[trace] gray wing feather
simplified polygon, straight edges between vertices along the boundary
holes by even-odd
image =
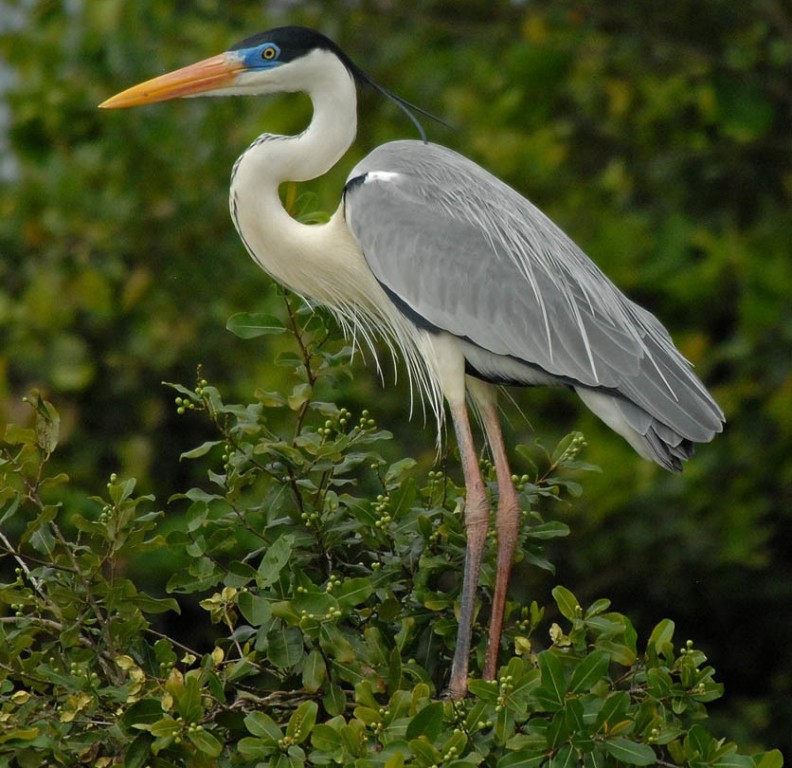
[[[625,297],[574,243],[557,226],[521,195],[466,158],[438,145],[404,141],[385,144],[372,152],[352,170],[346,194],[346,218],[371,270],[381,284],[427,324],[465,339],[494,356],[509,357],[574,385],[612,390],[688,439],[696,441],[709,440],[720,429],[721,413],[674,345],[668,333],[655,317]]]

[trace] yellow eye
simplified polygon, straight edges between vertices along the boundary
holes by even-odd
[[[264,60],[271,61],[276,57],[277,53],[276,49],[272,46],[268,46],[262,50],[262,54],[261,55]]]

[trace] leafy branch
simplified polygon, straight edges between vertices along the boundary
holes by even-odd
[[[269,316],[234,316],[228,325],[243,336],[285,335],[297,348],[291,392],[259,392],[251,404],[228,403],[200,371],[192,388],[176,384],[176,410],[185,418],[208,419],[218,436],[181,455],[204,468],[207,482],[171,497],[167,531],[151,496],[135,496],[135,480],[111,476],[103,497],[86,497],[71,508],[56,496],[70,486],[65,478],[46,473],[55,442],[56,410],[43,400],[34,410],[32,428],[9,427],[2,450],[0,508],[2,556],[15,565],[16,580],[0,585],[0,600],[11,610],[0,621],[0,764],[26,766],[47,762],[167,766],[256,765],[294,766],[355,765],[388,768],[641,765],[778,768],[783,762],[777,751],[747,757],[733,743],[713,737],[702,725],[708,704],[723,694],[713,669],[693,642],[675,643],[673,622],[664,618],[642,643],[630,621],[603,598],[583,607],[570,589],[556,585],[551,594],[558,620],[548,624],[539,602],[509,602],[501,670],[493,683],[471,678],[469,699],[453,703],[442,696],[456,637],[456,599],[464,554],[463,491],[444,468],[422,475],[411,457],[388,462],[379,453],[389,436],[370,414],[314,399],[323,379],[346,371],[349,351],[331,351],[322,318],[296,310],[287,298],[287,324]],[[548,540],[568,535],[563,509],[581,493],[583,436],[573,432],[550,453],[538,445],[516,448],[525,472],[515,477],[524,508],[520,550],[530,564],[552,570],[543,548]],[[136,586],[134,563],[145,553],[166,553],[172,568],[165,589],[180,599],[148,595]],[[158,614],[175,614],[186,601],[205,614],[205,625],[168,629],[156,624]],[[282,437],[268,424],[271,412],[291,415],[289,437]],[[473,669],[483,657],[485,637],[474,638]],[[493,468],[482,458],[483,474],[494,484]],[[485,582],[480,613],[489,606]]]

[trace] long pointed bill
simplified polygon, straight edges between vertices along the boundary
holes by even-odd
[[[131,107],[170,99],[197,95],[233,85],[244,68],[242,61],[233,54],[221,54],[136,85],[104,101],[99,107],[107,109]]]

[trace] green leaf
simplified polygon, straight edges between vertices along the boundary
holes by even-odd
[[[460,729],[455,729],[447,739],[442,742],[440,749],[443,754],[447,754],[450,752],[460,755],[464,753],[468,742],[468,736]]]
[[[249,313],[241,312],[233,315],[227,321],[226,328],[238,337],[244,339],[249,339],[264,335],[282,334],[286,331],[284,324],[274,316],[262,313]]]
[[[721,756],[715,759],[711,764],[712,768],[754,768],[755,764],[754,759],[750,756],[737,754],[733,752]]]
[[[589,619],[606,611],[611,606],[611,601],[605,598],[601,598],[593,602],[585,611],[585,618]]]
[[[244,737],[237,744],[237,748],[240,754],[251,759],[263,760],[273,755],[278,749],[277,744],[272,744],[266,743],[262,738]],[[273,763],[267,763],[268,767]]]
[[[267,744],[277,746],[279,741],[283,738],[283,733],[274,720],[264,713],[260,711],[255,711],[244,717],[244,724],[248,731],[250,733]]]
[[[177,713],[188,723],[199,721],[203,715],[202,693],[198,670],[193,670],[184,675],[183,684],[179,682],[175,683],[167,682],[165,688],[174,696]]]
[[[595,728],[598,730],[603,728],[608,729],[616,723],[623,720],[630,703],[630,698],[628,692],[624,691],[617,691],[612,693],[604,700],[595,720]]]
[[[192,450],[184,452],[180,454],[180,459],[193,459],[201,457],[207,454],[215,446],[223,444],[223,441],[214,440],[212,441],[207,441]]]
[[[143,612],[149,614],[159,614],[171,611],[180,615],[181,609],[177,601],[172,598],[155,598],[144,593],[138,593],[134,595],[128,595],[127,599],[136,606]]]
[[[367,727],[371,727],[382,722],[382,715],[377,708],[375,709],[369,706],[356,706],[354,710],[354,717],[364,723]]]
[[[149,762],[151,755],[151,736],[147,733],[141,733],[133,739],[126,751],[124,758],[124,768],[142,768]]]
[[[282,393],[275,391],[269,391],[257,389],[255,393],[256,398],[264,407],[271,408],[277,408],[286,405],[286,398]]]
[[[257,571],[247,563],[238,561],[233,561],[227,567],[227,571],[223,581],[226,586],[238,588],[244,587],[256,579]],[[241,593],[246,595],[246,592]]]
[[[597,682],[606,675],[610,661],[609,654],[604,651],[593,651],[582,661],[574,671],[568,687],[569,693],[576,693],[587,692]]]
[[[175,737],[181,730],[181,724],[176,722],[172,717],[167,716],[160,719],[151,725],[149,729],[150,733],[157,739],[165,739]]]
[[[58,443],[60,423],[60,416],[52,404],[45,400],[36,392],[35,397],[34,407],[36,411],[36,418],[35,422],[37,443],[39,447],[44,453],[49,454],[54,451]]]
[[[403,768],[405,761],[404,755],[401,751],[397,751],[384,763],[384,768]]]
[[[213,758],[217,757],[222,753],[223,746],[219,740],[206,730],[188,730],[188,737],[199,751]]]
[[[0,519],[0,531],[7,521],[11,519],[19,508],[23,498],[17,494],[6,507]]]
[[[556,749],[560,747],[569,739],[570,733],[567,723],[566,712],[562,710],[555,713],[551,721],[546,734],[548,746],[552,749]]]
[[[783,768],[784,760],[782,753],[777,748],[763,753],[753,755],[753,757],[755,768]]]
[[[291,602],[291,606],[294,611],[301,616],[310,615],[315,617],[327,615],[331,611],[338,609],[338,602],[335,597],[335,590],[332,594],[325,591],[311,591],[298,594]],[[310,588],[315,589],[312,584]]]
[[[270,602],[264,598],[249,591],[240,592],[237,598],[237,605],[242,615],[251,626],[258,627],[263,625],[271,618],[272,612]]]
[[[227,675],[227,679],[229,683],[234,683],[257,674],[258,670],[248,659],[242,658],[232,664],[228,670]]]
[[[163,714],[162,705],[160,699],[147,698],[135,702],[128,707],[122,716],[120,721],[124,728],[128,729],[151,725],[161,719]]]
[[[339,607],[346,608],[350,608],[364,603],[374,591],[374,585],[371,579],[363,577],[359,577],[345,580],[338,588],[333,591],[333,595],[337,600]]]
[[[5,429],[3,440],[10,445],[33,445],[36,441],[36,435],[33,429],[25,428],[12,424],[8,424]]]
[[[304,650],[302,634],[297,627],[286,627],[280,622],[276,622],[276,626],[271,629],[267,636],[268,645],[267,656],[273,665],[281,669],[290,669],[296,666],[303,656]]]
[[[26,741],[30,741],[36,738],[40,734],[40,729],[35,727],[29,728],[13,728],[12,728],[3,732],[0,736],[0,744],[15,740]]]
[[[307,656],[303,664],[302,679],[305,690],[310,693],[315,693],[320,689],[326,679],[327,673],[326,665],[322,655],[317,649],[313,649]]]
[[[426,737],[430,742],[434,742],[443,730],[444,706],[442,702],[432,702],[419,711],[413,718],[408,725],[406,731],[406,738],[411,741],[421,736]]]
[[[313,387],[307,383],[295,385],[291,393],[288,397],[287,401],[289,408],[294,411],[298,411],[303,405],[311,399],[313,391]]]
[[[608,739],[602,743],[602,747],[609,755],[618,760],[629,765],[647,766],[656,764],[657,760],[657,756],[654,750],[651,746],[626,739],[617,737]]]
[[[308,738],[315,723],[318,710],[318,705],[313,701],[304,701],[292,714],[287,725],[286,736],[293,739],[294,743],[300,743]]]
[[[546,756],[544,750],[539,751],[535,750],[519,750],[521,751],[510,752],[502,756],[496,764],[496,768],[534,768],[539,766],[546,761]]]
[[[708,759],[717,747],[716,741],[713,737],[703,726],[696,724],[690,728],[684,742],[686,752],[690,755],[696,754],[702,758]]]
[[[403,678],[402,671],[402,662],[401,655],[398,648],[394,647],[391,651],[388,658],[387,686],[389,691],[395,691],[401,687]]]
[[[537,545],[526,546],[523,553],[523,558],[525,562],[536,567],[549,572],[555,575],[555,566],[545,557],[541,555]]]
[[[525,672],[518,671],[513,675],[514,682],[509,694],[509,699],[521,702],[524,701],[525,697],[529,694],[541,684],[541,673],[539,669],[532,668]],[[518,661],[522,662],[522,660],[516,658],[511,661]]]
[[[289,561],[293,550],[294,536],[290,534],[283,534],[266,551],[258,569],[257,585],[262,589],[270,586],[278,580],[283,569]]]
[[[602,749],[599,745],[593,750],[585,754],[583,764],[584,768],[604,768],[606,761],[606,757]]]
[[[324,696],[322,700],[323,706],[327,713],[334,717],[336,717],[344,713],[346,706],[346,698],[342,688],[336,683],[331,683],[327,688]]]
[[[539,654],[538,661],[541,673],[541,687],[547,691],[551,696],[551,700],[559,704],[562,704],[566,691],[566,684],[564,672],[562,664],[555,654],[549,651],[545,651]]]
[[[385,474],[385,485],[390,488],[394,484],[402,482],[404,474],[415,467],[417,463],[415,459],[411,458],[404,458],[390,465]]]
[[[470,693],[485,702],[494,703],[497,701],[499,695],[498,686],[495,681],[487,681],[479,679],[473,679],[469,681],[468,689]]]
[[[379,710],[379,703],[374,693],[374,689],[369,680],[363,680],[355,685],[355,703],[375,710]]]
[[[568,536],[570,533],[570,527],[564,523],[557,521],[550,521],[529,527],[526,534],[530,538],[541,540],[549,540]]]
[[[131,497],[137,482],[135,478],[130,478],[124,481],[113,481],[108,484],[108,491],[110,498],[117,507],[124,501]]]
[[[327,622],[323,622],[320,629],[319,641],[322,649],[327,656],[342,664],[348,664],[356,660],[356,656],[355,651],[351,643],[344,636],[337,626]]]
[[[417,764],[421,768],[438,765],[443,762],[439,751],[431,744],[427,742],[425,738],[417,738],[409,741],[409,746],[410,750],[416,758]]]
[[[552,590],[552,594],[562,615],[570,621],[574,621],[579,615],[580,604],[574,594],[569,590],[564,587],[559,585]]]
[[[625,644],[608,640],[598,640],[595,644],[596,648],[601,650],[608,654],[612,662],[620,664],[627,667],[631,666],[635,663],[636,657],[635,649]]]
[[[673,647],[672,640],[675,629],[675,623],[669,619],[662,619],[654,628],[649,638],[646,649],[660,657],[670,659],[673,655]]]
[[[572,768],[579,765],[577,755],[572,746],[568,744],[564,744],[559,748],[557,753],[548,761],[548,768]]]
[[[584,736],[586,735],[586,730],[584,722],[584,716],[583,705],[579,698],[571,698],[566,701],[564,710],[566,726],[570,734]]]
[[[224,682],[215,672],[205,671],[206,679],[206,685],[210,693],[216,700],[222,704],[226,704],[227,699]],[[206,654],[203,659],[211,659],[212,655]],[[206,668],[205,664],[202,664],[202,667]]]
[[[327,724],[322,723],[315,726],[312,731],[311,736],[311,743],[317,750],[325,752],[333,752],[339,749],[342,743],[340,733],[334,728]]]

